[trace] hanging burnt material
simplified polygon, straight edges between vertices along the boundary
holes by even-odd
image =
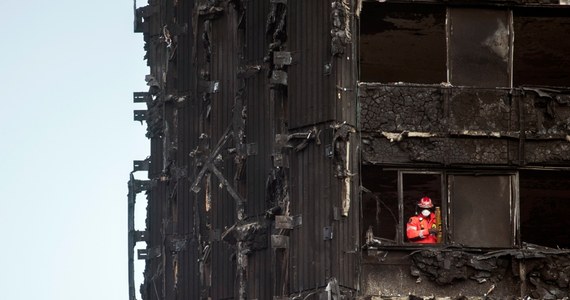
[[[335,169],[336,171],[335,176],[338,178],[345,178],[352,175],[347,166],[347,159],[349,150],[348,147],[349,147],[350,135],[356,133],[356,130],[352,126],[345,124],[338,124],[333,126],[334,131],[333,142],[334,149]]]
[[[276,215],[280,215],[284,213],[288,210],[288,189],[286,177],[283,168],[273,168],[270,174],[267,179],[266,186],[266,201],[268,209],[266,213],[266,218],[272,220],[274,219]]]
[[[351,14],[348,0],[335,0],[331,3],[332,7],[332,15],[331,15],[333,27],[331,31],[331,53],[334,57],[344,53],[347,46],[351,43],[352,39],[352,34],[350,30],[351,26],[350,21],[351,19],[350,14]]]
[[[302,151],[304,149],[308,146],[310,142],[314,142],[315,144],[320,145],[321,143],[320,137],[321,131],[314,127],[308,131],[292,133],[287,135],[277,135],[276,140],[276,147],[283,149],[292,149],[296,152]]]
[[[332,142],[333,149],[333,157],[335,169],[335,176],[342,181],[342,186],[341,191],[342,195],[341,200],[341,215],[344,217],[348,217],[350,208],[351,196],[351,177],[355,175],[352,171],[353,165],[351,157],[352,150],[351,147],[355,147],[354,143],[351,142],[351,135],[356,133],[356,129],[350,125],[342,123],[331,126],[334,131]]]
[[[224,12],[224,8],[220,5],[221,0],[207,0],[206,2],[198,6],[197,11],[200,16],[215,17],[219,16]]]
[[[239,68],[237,72],[237,81],[238,85],[234,99],[233,116],[233,126],[235,134],[234,138],[236,146],[234,160],[236,165],[236,169],[234,177],[234,184],[237,186],[240,182],[244,180],[246,160],[248,156],[253,155],[257,153],[255,144],[247,144],[246,137],[247,107],[244,102],[244,98],[246,93],[246,80],[254,76],[261,70],[261,66],[257,65],[249,65],[241,58]],[[238,15],[238,22],[237,26],[240,46],[238,56],[244,58],[243,51],[245,42],[243,37],[246,29],[246,15],[245,11],[247,8],[241,0],[231,1]]]
[[[164,121],[163,117],[164,103],[162,96],[161,89],[159,84],[157,80],[151,75],[146,76],[147,85],[150,85],[149,91],[150,97],[148,97],[146,102],[147,106],[146,120],[147,124],[147,132],[146,134],[147,138],[159,138],[163,136],[164,132]]]
[[[218,81],[211,81],[211,76],[210,72],[212,51],[210,39],[212,30],[212,25],[210,19],[203,20],[201,39],[203,50],[203,64],[200,70],[199,79],[199,85],[198,89],[201,95],[202,103],[202,113],[205,121],[209,119],[212,107],[211,108],[212,94],[218,92],[220,88]]]
[[[283,65],[276,64],[276,53],[284,50],[287,39],[286,25],[287,7],[286,1],[272,0],[271,3],[271,8],[267,18],[266,29],[266,38],[269,44],[268,47],[268,53],[264,60],[269,66],[267,75],[271,80],[272,83],[277,84],[286,85],[286,71]]]

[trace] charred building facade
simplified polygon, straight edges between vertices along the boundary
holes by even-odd
[[[146,110],[135,110],[134,119],[146,123],[151,147],[149,158],[135,162],[133,171],[148,170],[148,180],[129,179],[129,297],[136,300],[133,259],[145,259],[144,281],[140,287],[142,299],[484,299],[561,299],[569,297],[570,269],[570,100],[570,8],[563,0],[411,1],[321,0],[149,0],[147,6],[135,7],[135,32],[143,33],[148,67],[148,91],[134,93],[134,102],[146,103]],[[416,214],[416,202],[427,194],[440,210],[440,238],[437,244],[419,245],[406,239],[406,220]],[[136,194],[146,194],[146,229],[136,230],[133,222]],[[147,246],[135,255],[135,244],[145,241]]]

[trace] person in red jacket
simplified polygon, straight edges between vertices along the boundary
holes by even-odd
[[[427,196],[420,199],[417,206],[423,210],[420,213],[410,218],[407,224],[406,231],[406,235],[409,241],[413,243],[432,244],[437,243],[437,232],[436,218],[434,212],[432,211],[434,206],[431,199]]]

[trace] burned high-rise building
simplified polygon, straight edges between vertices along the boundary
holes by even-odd
[[[135,243],[146,241],[146,249],[138,250],[138,258],[145,260],[144,281],[139,289],[143,300],[174,299],[489,299],[562,299],[570,296],[570,164],[570,6],[561,0],[413,1],[319,0],[149,0],[148,6],[135,7],[135,31],[144,34],[149,90],[134,93],[134,101],[146,103],[146,110],[135,110],[135,120],[146,122],[151,148],[149,158],[135,162],[134,170],[148,170],[148,180],[129,180],[129,240],[130,300],[137,298],[133,270]],[[422,197],[429,197],[438,221],[419,236],[435,235],[438,242],[421,244],[407,235]],[[134,206],[137,193],[146,193],[146,228],[134,230]]]

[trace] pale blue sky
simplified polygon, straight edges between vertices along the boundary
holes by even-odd
[[[133,33],[133,2],[128,0],[77,1],[66,0],[0,0],[0,249],[0,297],[4,300],[56,299],[107,300],[128,300],[127,273],[127,197],[127,180],[132,167],[132,160],[145,158],[148,154],[148,142],[144,136],[145,128],[132,120],[132,110],[141,107],[132,103],[132,91],[147,91],[143,76],[149,72],[144,59],[142,35]]]

